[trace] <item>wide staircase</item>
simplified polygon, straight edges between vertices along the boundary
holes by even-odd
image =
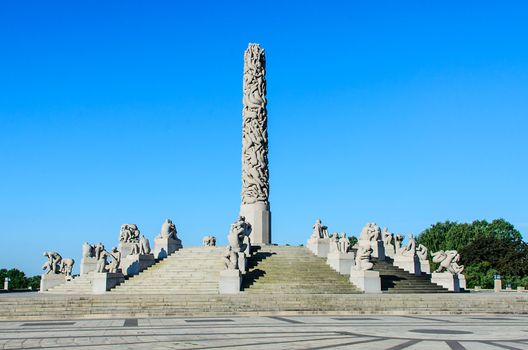
[[[248,259],[248,273],[244,276],[242,288],[244,293],[264,293],[269,295],[302,294],[343,294],[362,293],[354,285],[350,283],[348,277],[339,274],[327,265],[324,260],[314,256],[306,247],[282,246],[253,247],[258,251]]]
[[[398,267],[393,265],[393,260],[389,258],[383,261],[374,258],[372,261],[374,263],[373,270],[380,272],[381,286],[382,292],[387,293],[448,293],[448,290],[438,285],[431,282],[431,275],[424,273],[420,275],[412,274]]]
[[[72,280],[60,285],[53,287],[42,293],[70,294],[92,294],[92,286],[91,282],[93,274],[93,271],[83,275],[76,276]]]
[[[226,247],[193,247],[178,250],[160,262],[155,264],[111,290],[109,294],[134,294],[138,295],[149,294],[218,294],[219,278],[219,274],[223,267],[222,254]]]

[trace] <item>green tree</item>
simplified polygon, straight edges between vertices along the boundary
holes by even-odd
[[[350,243],[350,248],[351,248],[358,242],[358,238],[354,236],[348,236],[348,239]]]
[[[493,288],[493,275],[497,273],[502,274],[504,283],[509,283],[514,287],[522,285],[528,281],[528,244],[522,241],[522,237],[519,231],[510,223],[503,219],[496,219],[490,223],[485,220],[476,220],[470,224],[447,221],[442,223],[438,223],[423,231],[417,238],[417,242],[427,246],[431,253],[441,250],[457,250],[460,254],[462,264],[466,267],[464,272],[469,288],[478,285],[487,288]],[[432,263],[432,269],[437,268],[436,264]]]
[[[0,269],[0,288],[3,288],[5,279],[7,276],[10,280],[9,285],[9,290],[18,289],[27,289],[28,287],[32,287],[32,289],[38,289],[40,285],[40,276],[26,277],[25,273],[15,268],[9,270],[5,269]]]

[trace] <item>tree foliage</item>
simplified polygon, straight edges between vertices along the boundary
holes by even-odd
[[[26,289],[30,287],[33,289],[38,289],[40,285],[40,276],[26,277],[25,273],[15,268],[9,270],[5,269],[0,269],[0,280],[1,288],[3,288],[5,279],[7,276],[10,280],[9,285],[9,290],[18,289]]]
[[[493,288],[493,275],[497,273],[501,274],[505,283],[511,283],[513,288],[519,285],[525,285],[528,281],[528,245],[522,241],[522,235],[512,224],[503,219],[496,219],[490,223],[485,220],[477,220],[471,223],[458,223],[449,221],[438,223],[423,231],[416,240],[427,247],[431,253],[441,250],[457,250],[460,254],[462,263],[465,267],[465,273],[468,287],[479,285],[484,288]]]

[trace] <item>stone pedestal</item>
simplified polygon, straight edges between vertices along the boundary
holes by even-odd
[[[381,281],[380,277],[379,272],[370,270],[357,270],[351,269],[350,274],[350,282],[354,284],[358,288],[366,293],[381,293]]]
[[[459,284],[460,289],[464,289],[465,291],[466,287],[466,280],[464,275],[462,274],[458,274]]]
[[[310,238],[307,243],[307,248],[319,257],[321,257],[326,258],[329,252],[330,243],[330,239],[328,238],[322,238],[316,239]]]
[[[123,242],[120,242],[118,246],[118,250],[120,251],[122,257],[126,256],[131,255],[134,250],[139,244],[139,243],[128,242],[130,243]]]
[[[251,243],[254,244],[271,244],[271,213],[269,209],[269,205],[264,202],[258,202],[251,204],[242,204],[240,210],[240,216],[245,216],[245,221],[251,224],[252,231],[250,235]]]
[[[370,245],[372,249],[372,253],[371,256],[380,260],[385,260],[385,250],[384,246],[383,241],[379,240],[380,241],[370,241]]]
[[[501,292],[502,290],[502,280],[498,279],[500,280],[495,279],[497,280],[494,280],[494,292]]]
[[[345,253],[338,252],[334,252],[328,253],[327,258],[327,264],[339,273],[345,275],[349,275],[352,268],[355,264],[355,258],[353,252]]]
[[[154,245],[153,254],[156,259],[163,259],[174,252],[182,248],[181,239],[164,238],[159,236],[155,238]]]
[[[83,275],[96,270],[97,261],[95,257],[85,257],[81,259],[80,271],[80,275]]]
[[[398,267],[410,273],[418,275],[421,275],[421,266],[419,258],[416,256],[412,256],[396,255],[393,261],[393,265]]]
[[[430,266],[430,264],[428,260],[419,260],[420,262],[420,266],[421,272],[429,274],[431,273]]]
[[[236,294],[240,292],[241,285],[242,281],[242,276],[240,270],[224,270],[220,272],[219,289],[219,294]]]
[[[45,274],[41,275],[40,290],[40,292],[43,292],[56,286],[66,283],[71,277],[69,278],[63,274],[57,274],[52,273],[48,274]]]
[[[122,273],[126,276],[132,276],[137,274],[155,263],[155,259],[153,254],[135,254],[133,255],[129,255],[125,257],[121,260],[121,264],[120,266]]]
[[[457,275],[454,275],[449,272],[445,272],[437,273],[439,272],[435,272],[431,274],[431,282],[441,286],[449,290],[449,291],[458,292],[460,291],[460,287],[459,280]]]
[[[104,293],[124,281],[124,275],[121,273],[94,273],[92,277],[92,293],[96,294],[100,294]]]

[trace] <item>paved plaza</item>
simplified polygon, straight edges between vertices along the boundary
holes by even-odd
[[[7,349],[203,349],[391,349],[480,349],[528,349],[528,316],[511,315],[503,316],[382,316],[378,315],[352,316],[329,316],[279,316],[233,317],[170,318],[86,320],[22,321],[10,321],[0,322],[0,348]]]

